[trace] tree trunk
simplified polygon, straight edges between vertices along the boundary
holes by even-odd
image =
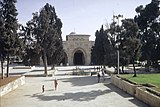
[[[52,70],[54,70],[54,66],[55,68],[54,64],[52,64],[51,69]]]
[[[136,71],[134,61],[133,59],[133,65],[134,73],[133,77],[134,77],[138,76],[136,75]]]
[[[47,73],[47,61],[46,50],[44,48],[43,53],[43,60],[44,68],[44,72],[45,76],[49,75]]]
[[[1,78],[4,79],[4,75],[3,64],[3,59],[1,59]]]
[[[149,72],[150,72],[150,62],[149,57],[147,60],[146,71]]]
[[[122,72],[124,75],[124,66],[122,64]]]
[[[9,59],[10,61],[9,57],[9,53],[7,53],[7,77],[9,77]]]

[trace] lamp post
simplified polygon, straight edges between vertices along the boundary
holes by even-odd
[[[118,66],[117,64],[118,68],[118,76],[119,74],[119,43],[118,45],[118,49],[117,52],[118,56],[117,60],[118,58],[118,64],[117,62]]]
[[[119,74],[119,45],[121,44],[117,43],[117,49],[118,47],[117,52],[117,66],[118,76]],[[113,22],[115,17],[116,18],[118,22],[118,27],[119,25],[119,18],[123,18],[123,15],[120,15],[120,14],[116,16],[114,14],[113,17]],[[119,39],[118,37],[117,39]],[[116,39],[115,40],[116,42]]]

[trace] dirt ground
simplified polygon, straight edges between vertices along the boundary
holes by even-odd
[[[6,78],[8,77],[4,77],[4,78],[3,80],[0,76],[0,87],[5,85],[21,77],[22,76],[9,76],[11,77]]]

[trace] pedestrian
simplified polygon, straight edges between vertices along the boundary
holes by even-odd
[[[100,73],[97,74],[98,80],[98,84],[100,81],[100,76],[101,78]]]
[[[45,89],[44,85],[42,85],[42,93],[44,93]]]
[[[57,89],[57,85],[58,85],[57,79],[54,80],[54,84],[55,88],[54,86],[55,90]]]

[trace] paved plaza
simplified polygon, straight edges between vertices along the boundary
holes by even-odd
[[[59,67],[57,72],[55,72],[55,76],[43,77],[26,77],[26,83],[22,86],[19,87],[15,90],[3,96],[0,100],[1,100],[0,107],[148,107],[147,105],[126,93],[122,91],[110,83],[110,77],[108,76],[104,77],[106,78],[105,82],[102,78],[100,83],[97,83],[97,77],[96,75],[92,76],[77,76],[69,75],[69,71],[70,73],[72,71],[70,67],[64,68],[66,67]],[[40,68],[34,68],[39,70],[32,71],[19,69],[20,70],[11,70],[11,73],[16,72],[19,74],[27,75],[31,75],[43,74],[42,67]],[[58,85],[57,90],[54,90],[54,84],[53,80],[56,78],[58,81]],[[42,93],[42,85],[46,86],[45,87],[45,91],[46,92]],[[52,70],[48,72],[52,73]]]

